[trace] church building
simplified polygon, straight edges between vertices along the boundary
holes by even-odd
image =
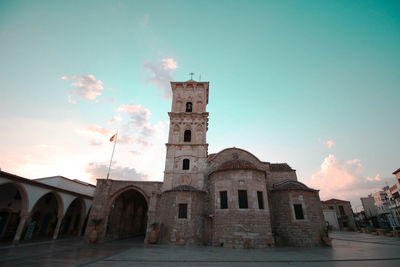
[[[169,112],[170,125],[163,182],[126,181],[98,179],[95,193],[86,231],[86,239],[96,229],[98,242],[140,235],[144,235],[144,242],[148,244],[152,232],[156,232],[156,240],[151,242],[180,245],[207,245],[236,248],[259,248],[279,246],[316,246],[323,245],[327,239],[323,214],[319,197],[319,191],[308,187],[297,180],[296,171],[285,163],[273,163],[262,161],[250,152],[237,148],[228,148],[213,154],[208,154],[208,146],[206,138],[209,114],[206,109],[209,97],[209,82],[198,82],[191,80],[184,82],[170,82],[173,95],[171,112]]]

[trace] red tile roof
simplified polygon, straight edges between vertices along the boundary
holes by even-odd
[[[327,204],[339,202],[344,202],[346,203],[350,201],[336,199],[334,198],[324,201],[322,201],[322,203]]]
[[[400,172],[400,168],[398,169],[391,174],[398,174],[396,173]]]

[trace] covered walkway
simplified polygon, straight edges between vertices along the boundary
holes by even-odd
[[[84,233],[85,223],[92,202],[95,186],[75,180],[71,180],[61,176],[50,177],[34,180],[28,179],[12,174],[6,172],[0,171],[0,243],[19,243],[20,241],[35,240],[49,240],[56,239],[60,236],[63,237],[80,236]]]

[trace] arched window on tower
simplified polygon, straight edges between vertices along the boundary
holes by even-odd
[[[184,135],[184,142],[191,142],[191,131],[189,130],[185,130]]]
[[[186,105],[186,112],[192,112],[192,102],[187,102]]]
[[[185,170],[189,170],[190,166],[190,160],[188,159],[184,159],[183,161],[183,165],[182,169]]]

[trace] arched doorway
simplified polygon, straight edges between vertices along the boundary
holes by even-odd
[[[82,225],[82,220],[84,220],[84,210],[83,201],[80,199],[76,198],[70,205],[68,208],[66,213],[61,223],[59,235],[61,237],[75,236],[79,236],[80,234],[80,229]]]
[[[31,215],[31,219],[25,232],[24,238],[25,240],[38,239],[51,239],[54,233],[54,231],[57,225],[58,215],[60,211],[59,205],[61,204],[54,192],[50,192],[41,197],[37,202],[32,210]]]
[[[136,236],[145,235],[147,223],[147,214],[148,206],[145,197],[138,191],[134,189],[130,189],[119,194],[114,200],[111,206],[107,222],[106,235],[106,239],[110,240],[127,238]]]
[[[11,183],[8,183],[0,185],[0,241],[11,241],[14,237],[17,230],[20,219],[20,215],[22,210],[26,209],[26,197],[23,193],[15,184]]]

